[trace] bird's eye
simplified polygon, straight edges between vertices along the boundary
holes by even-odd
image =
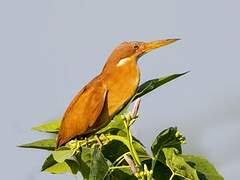
[[[140,48],[139,47],[138,45],[134,45],[134,49],[136,50]]]

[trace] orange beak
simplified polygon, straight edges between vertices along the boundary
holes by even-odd
[[[138,55],[141,56],[142,56],[142,55],[147,53],[155,49],[165,46],[174,42],[178,40],[181,40],[179,39],[165,39],[163,40],[154,41],[150,42],[141,44],[143,45],[139,48]]]

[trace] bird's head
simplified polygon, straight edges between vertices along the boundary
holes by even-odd
[[[108,60],[104,68],[106,68],[108,65],[112,67],[115,66],[120,66],[124,64],[126,62],[130,60],[136,61],[143,55],[153,50],[172,43],[180,39],[163,39],[165,40],[161,40],[149,42],[139,42],[135,41],[125,42],[122,43],[116,48],[114,50],[108,59]]]

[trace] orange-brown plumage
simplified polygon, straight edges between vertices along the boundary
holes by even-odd
[[[168,39],[166,40],[156,41],[148,43],[140,42],[125,42],[119,45],[112,53],[108,59],[101,73],[88,83],[74,98],[67,109],[62,120],[57,141],[57,147],[61,146],[77,136],[85,136],[88,134],[92,134],[109,123],[112,118],[131,98],[134,94],[138,86],[140,78],[140,72],[137,63],[139,57],[153,49],[175,42],[178,39]]]

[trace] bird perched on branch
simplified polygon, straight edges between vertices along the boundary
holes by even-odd
[[[140,79],[140,71],[137,64],[137,60],[143,55],[154,49],[167,45],[174,42],[179,39],[166,39],[147,43],[143,42],[124,42],[114,49],[103,68],[102,72],[93,79],[84,87],[80,91],[74,98],[67,109],[62,120],[57,141],[57,148],[63,145],[75,137],[84,137],[89,135],[106,126],[114,116],[116,114],[124,107],[135,93],[137,89]]]

